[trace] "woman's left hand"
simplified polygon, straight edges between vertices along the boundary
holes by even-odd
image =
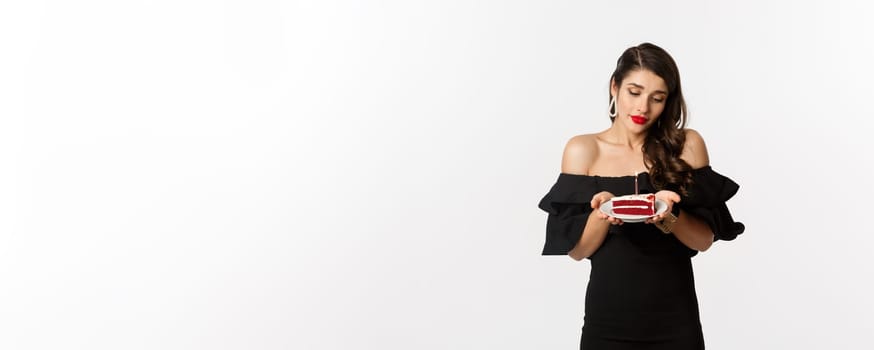
[[[667,214],[672,212],[673,206],[676,203],[680,203],[681,197],[675,192],[667,190],[662,190],[655,193],[656,199],[664,201],[668,205],[667,209],[660,214],[654,216],[647,219],[645,222],[646,223],[650,224],[662,221],[667,215]]]

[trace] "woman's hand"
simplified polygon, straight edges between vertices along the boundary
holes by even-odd
[[[673,205],[680,202],[681,198],[677,193],[672,191],[666,190],[662,190],[654,194],[656,199],[664,201],[668,205],[667,209],[660,214],[647,219],[645,222],[649,224],[660,222],[665,219],[668,213],[672,213]]]
[[[607,221],[613,225],[620,225],[624,222],[620,219],[607,215],[600,210],[600,206],[605,203],[611,200],[614,196],[611,192],[603,191],[594,195],[591,201],[591,206],[594,210],[595,215],[599,218]]]

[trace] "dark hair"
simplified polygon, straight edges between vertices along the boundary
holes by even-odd
[[[618,59],[616,68],[612,75],[611,79],[618,87],[630,72],[643,69],[648,70],[662,78],[667,86],[668,91],[665,107],[656,123],[650,127],[643,146],[644,160],[649,172],[653,185],[658,189],[670,189],[686,196],[687,189],[691,184],[691,166],[680,157],[685,141],[685,129],[687,114],[686,107],[682,94],[679,72],[676,64],[672,57],[663,49],[651,43],[643,43],[637,46],[628,48]],[[616,118],[611,117],[611,123]]]

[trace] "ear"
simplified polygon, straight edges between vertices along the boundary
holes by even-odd
[[[615,98],[617,95],[618,97],[618,88],[614,79],[611,78],[610,89],[611,96]]]

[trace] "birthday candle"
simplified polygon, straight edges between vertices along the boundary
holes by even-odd
[[[636,171],[634,175],[635,179],[635,195],[638,195],[638,174]]]

